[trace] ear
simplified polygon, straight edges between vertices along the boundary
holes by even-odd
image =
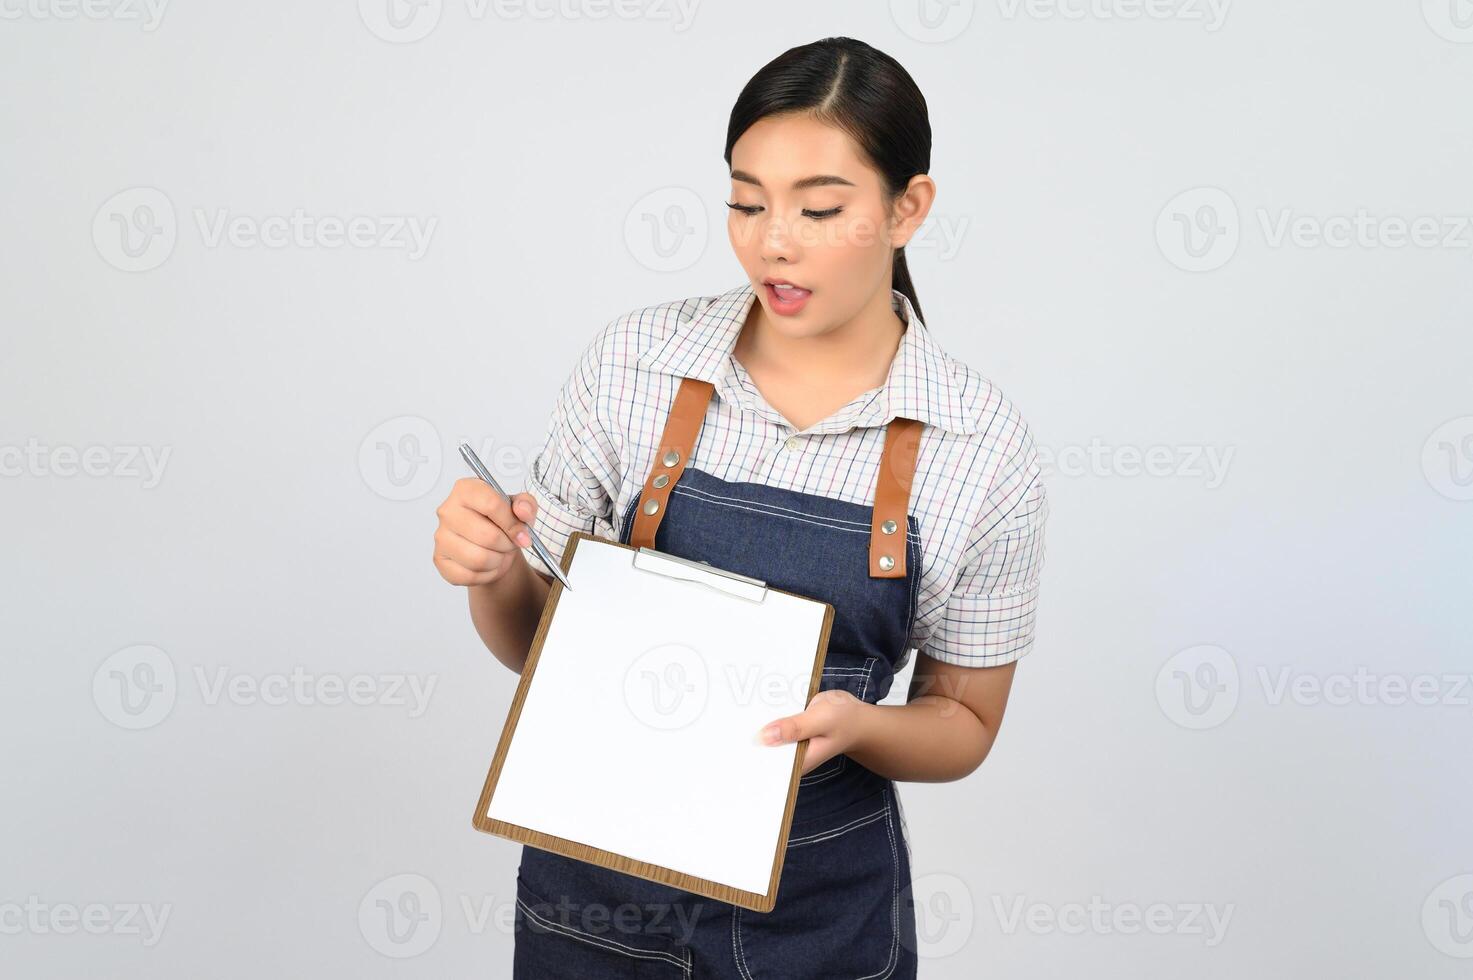
[[[913,238],[928,215],[936,196],[936,185],[929,175],[919,174],[911,178],[906,188],[893,204],[894,221],[891,234],[891,245],[895,248],[903,248]]]

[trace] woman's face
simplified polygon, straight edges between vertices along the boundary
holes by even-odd
[[[732,148],[732,184],[728,228],[733,249],[756,291],[771,326],[793,337],[815,336],[849,322],[871,303],[883,303],[888,310],[892,249],[904,246],[924,219],[934,188],[927,176],[916,176],[905,194],[894,203],[886,194],[881,175],[866,161],[848,133],[803,113],[764,117],[745,131]],[[769,283],[788,281],[801,289],[784,291]]]

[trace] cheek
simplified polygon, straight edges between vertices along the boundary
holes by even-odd
[[[880,261],[874,257],[888,254],[888,239],[883,226],[877,219],[867,214],[852,215],[846,213],[816,224],[809,258],[817,259],[823,255],[826,261],[847,265],[867,265]]]
[[[757,229],[758,225],[752,218],[732,211],[727,220],[729,240],[734,251],[738,254],[746,254],[758,246],[759,238]]]

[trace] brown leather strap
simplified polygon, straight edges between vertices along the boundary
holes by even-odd
[[[710,382],[692,378],[683,378],[669,413],[657,452],[640,497],[629,540],[634,547],[654,547],[656,531],[665,514],[668,499],[685,468],[703,422],[714,387]]]
[[[888,424],[876,483],[869,554],[869,573],[871,577],[900,578],[906,576],[906,561],[908,524],[907,517],[909,500],[923,425],[919,420],[896,417]]]

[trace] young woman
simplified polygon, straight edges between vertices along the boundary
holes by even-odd
[[[774,740],[809,740],[776,906],[765,915],[526,846],[517,879],[515,976],[528,978],[683,977],[717,978],[914,977],[917,961],[909,843],[895,782],[959,780],[980,766],[998,735],[1017,659],[1031,646],[1047,504],[1032,437],[1015,407],[986,378],[945,354],[923,323],[903,252],[935,198],[926,103],[908,73],[890,57],[852,38],[828,38],[784,52],[749,80],[731,114],[724,155],[731,172],[729,236],[746,280],[730,290],[629,312],[598,332],[562,390],[526,491],[508,504],[480,480],[461,479],[439,509],[433,561],[445,580],[468,588],[472,620],[486,646],[507,666],[520,672],[552,579],[527,546],[532,523],[556,556],[575,529],[705,562],[834,604],[836,612],[820,692],[800,714],[772,720]],[[914,649],[918,653],[906,704],[878,705]]]

